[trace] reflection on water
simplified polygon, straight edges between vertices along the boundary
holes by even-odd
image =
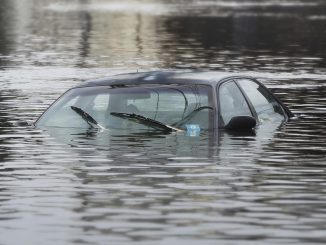
[[[325,243],[325,165],[326,161],[325,52],[325,3],[317,0],[263,1],[146,1],[72,0],[68,2],[61,0],[2,0],[0,7],[0,75],[1,83],[0,106],[0,244],[69,244],[138,243],[145,244],[217,244],[300,244]],[[282,99],[299,117],[284,125],[268,125],[257,130],[256,135],[231,135],[224,132],[212,132],[196,137],[174,134],[131,135],[131,134],[89,131],[69,131],[62,129],[39,130],[22,126],[18,122],[35,120],[49,104],[65,90],[83,80],[126,72],[162,68],[186,68],[239,71],[258,77]]]

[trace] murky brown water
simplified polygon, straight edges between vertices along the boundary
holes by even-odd
[[[326,48],[326,3],[317,0],[303,1],[224,1],[214,0],[192,1],[172,0],[168,1],[42,0],[1,0],[0,11],[0,209],[0,244],[218,244],[326,244],[326,99]],[[219,132],[199,137],[188,137],[180,135],[111,135],[105,133],[59,130],[43,131],[17,125],[18,121],[35,120],[46,107],[66,89],[84,80],[118,73],[166,68],[240,71],[260,78],[300,117],[285,125],[259,129],[256,136],[234,136]]]

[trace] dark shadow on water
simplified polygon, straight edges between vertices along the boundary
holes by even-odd
[[[83,67],[87,66],[86,62],[89,56],[90,50],[91,49],[90,45],[90,41],[92,29],[92,17],[89,12],[83,11],[79,13],[80,22],[81,28],[80,26],[81,31],[80,46],[79,51],[80,49],[80,63],[76,65]],[[87,0],[84,2],[88,2]]]
[[[8,66],[9,62],[6,58],[2,57],[1,56],[5,56],[9,54],[12,49],[13,43],[13,32],[14,18],[15,16],[13,7],[12,2],[11,0],[2,0],[0,6],[0,58],[0,69],[4,66]]]
[[[184,49],[174,50],[173,47],[187,47],[197,51],[194,58],[202,60],[209,64],[218,60],[222,62],[225,55],[230,59],[236,61],[243,56],[262,56],[266,55],[274,57],[278,56],[282,57],[286,56],[295,58],[308,56],[324,58],[315,63],[316,67],[323,68],[325,64],[325,44],[326,36],[324,31],[325,21],[316,21],[307,19],[309,15],[309,13],[296,16],[286,15],[279,18],[277,13],[266,16],[252,12],[241,15],[235,15],[215,17],[195,16],[182,16],[165,18],[163,22],[164,29],[172,38],[165,42],[161,42],[163,50],[170,50],[169,62],[172,60],[186,62],[188,61],[184,58],[189,54],[189,49]],[[252,61],[248,58],[241,66],[241,68],[251,69],[263,67],[267,61]],[[270,59],[268,62],[278,65],[277,60]],[[325,5],[320,7],[325,10]],[[291,64],[283,64],[287,66]]]

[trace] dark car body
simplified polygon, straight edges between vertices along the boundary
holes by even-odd
[[[232,129],[232,130],[252,128],[267,121],[276,123],[288,121],[293,115],[289,109],[262,84],[256,79],[252,77],[220,72],[189,72],[155,71],[117,75],[102,79],[87,81],[69,90],[54,103],[49,108],[35,123],[36,126],[65,127],[99,127],[109,129],[114,128],[127,129],[136,125],[126,124],[125,121],[130,121],[138,125],[142,125],[143,129],[154,128],[164,130],[169,128],[173,131],[178,129],[187,130]],[[83,123],[73,123],[82,117]],[[64,119],[74,114],[74,118]]]

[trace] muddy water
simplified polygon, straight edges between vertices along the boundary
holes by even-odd
[[[0,213],[0,244],[217,244],[324,244],[326,240],[326,171],[326,105],[325,96],[326,90],[325,47],[326,5],[321,1],[180,1],[110,1],[74,0],[70,1],[48,0],[2,0],[0,7]],[[238,71],[258,77],[280,97],[298,117],[285,125],[262,127],[253,135],[238,136],[217,132],[199,137],[188,137],[181,135],[113,135],[91,131],[68,131],[64,129],[39,130],[23,126],[19,122],[35,120],[49,104],[65,90],[84,80],[119,73],[170,68],[177,69],[196,69]]]

